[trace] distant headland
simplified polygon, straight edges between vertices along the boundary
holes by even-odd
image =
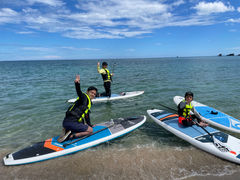
[[[235,56],[235,55],[234,53],[230,53],[230,54],[225,55],[227,56]],[[221,54],[221,53],[217,55],[219,56],[224,56]],[[240,56],[240,54],[237,55],[236,56]]]

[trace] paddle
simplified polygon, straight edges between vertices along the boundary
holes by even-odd
[[[175,112],[177,112],[177,110],[164,105],[160,103],[158,103],[159,105],[166,108]]]
[[[113,63],[111,70],[112,68],[112,74],[114,74],[115,63]],[[111,81],[113,84],[113,79],[111,75]]]
[[[93,133],[82,137],[78,139],[76,139],[76,140],[69,143],[64,144],[63,147],[65,147],[69,145],[74,144],[74,143],[84,139],[98,133],[111,127],[115,125],[120,124],[123,122],[131,120],[136,120],[139,118],[137,117],[130,117],[132,118],[128,118],[120,121],[116,123],[112,122],[114,123],[108,126]]]
[[[222,142],[217,139],[214,135],[209,132],[196,121],[194,121],[195,124],[201,128],[212,138],[213,142],[214,145],[222,152],[227,152],[231,150],[226,146],[222,144]],[[159,105],[173,111],[177,112],[177,110],[164,105],[160,103],[158,103]]]

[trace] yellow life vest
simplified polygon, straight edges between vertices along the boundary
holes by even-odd
[[[190,111],[191,111],[193,107],[190,101],[190,104],[186,104],[185,108],[183,110],[183,115],[186,119],[187,118],[190,116]],[[182,101],[185,102],[185,100]]]
[[[83,112],[81,116],[78,120],[78,122],[82,122],[84,120],[82,119],[86,117],[85,116],[89,111],[91,107],[91,101],[89,96],[85,93],[82,94],[85,94],[88,100],[88,104],[87,109],[83,110]],[[75,102],[69,110],[69,112],[73,109],[76,103]],[[79,97],[78,97],[76,101],[79,100]]]
[[[111,75],[108,69],[104,68],[103,70],[105,70],[106,74],[102,74],[102,77],[104,81],[109,80],[111,80]]]

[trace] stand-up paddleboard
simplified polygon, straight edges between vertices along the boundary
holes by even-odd
[[[213,108],[195,101],[190,102],[192,103],[192,104],[195,108],[202,118],[204,120],[210,124],[216,127],[224,129],[230,131],[238,133],[240,133],[240,120],[237,119],[231,116],[224,113]],[[175,96],[173,99],[175,104],[177,105],[185,98],[180,96],[179,96]]]
[[[129,98],[133,97],[138,96],[144,93],[144,91],[134,91],[132,92],[123,92],[119,94],[111,94],[111,95],[110,99],[109,97],[97,97],[91,101],[94,103],[97,102],[103,102],[115,100]],[[76,100],[76,98],[72,98],[74,99],[70,99],[66,102],[70,103],[74,103]]]
[[[146,120],[146,116],[135,116],[137,117],[120,118],[96,125],[93,129],[93,134],[91,135],[76,139],[65,141],[62,143],[57,142],[58,136],[45,140],[44,142],[40,142],[16,152],[6,155],[3,159],[5,165],[18,165],[32,163],[46,160],[66,155],[92,147],[104,142],[108,141],[121,136],[130,132],[141,126]]]
[[[214,129],[210,127],[205,127],[205,131],[200,127],[196,125],[186,127],[178,123],[178,115],[176,114],[166,112],[166,111],[154,109],[155,110],[148,110],[147,112],[150,117],[158,124],[164,128],[180,138],[201,149],[216,156],[229,161],[240,164],[240,139],[238,139],[230,135],[224,133],[218,130]],[[213,135],[217,140],[214,141],[213,139],[206,131],[207,131]]]

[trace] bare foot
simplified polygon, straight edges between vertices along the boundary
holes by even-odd
[[[200,126],[204,127],[208,126],[208,124],[204,122],[200,122],[200,124],[199,122]]]

